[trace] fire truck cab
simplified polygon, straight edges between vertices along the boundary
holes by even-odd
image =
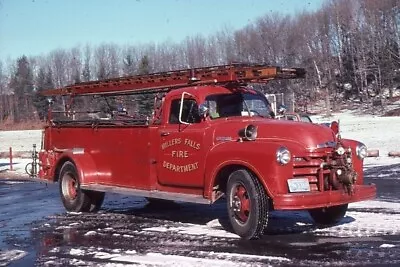
[[[58,183],[62,201],[67,211],[92,212],[100,209],[106,192],[116,192],[149,198],[210,204],[225,195],[232,231],[245,239],[259,238],[267,225],[269,210],[307,210],[317,224],[332,224],[337,222],[345,215],[348,203],[373,198],[376,193],[375,185],[365,185],[363,179],[363,160],[366,155],[366,146],[359,141],[344,139],[327,127],[308,123],[276,120],[266,97],[252,87],[253,83],[267,82],[272,79],[285,79],[300,78],[304,76],[303,69],[286,69],[261,65],[229,65],[168,72],[76,84],[63,88],[45,91],[45,96],[62,99],[66,103],[58,119],[54,107],[50,106],[48,124],[44,130],[42,146],[39,156],[39,180]],[[130,109],[122,106],[132,100],[131,96],[154,94],[154,108],[150,117],[139,117],[132,114]],[[98,111],[73,109],[76,103],[84,107],[89,102],[78,100],[81,95],[95,99],[115,97],[106,101],[108,106],[118,106],[116,110],[109,109],[105,116],[92,116]]]

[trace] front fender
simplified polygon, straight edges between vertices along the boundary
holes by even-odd
[[[256,175],[271,199],[276,194],[283,190],[285,183],[282,183],[280,177],[291,177],[292,173],[292,167],[291,163],[285,166],[281,166],[276,160],[276,152],[279,147],[281,147],[281,144],[273,142],[267,142],[247,141],[239,142],[233,141],[218,144],[210,150],[206,156],[205,185],[205,190],[204,194],[206,198],[211,198],[214,185],[215,185],[218,174],[223,168],[229,165],[240,165],[250,170]]]

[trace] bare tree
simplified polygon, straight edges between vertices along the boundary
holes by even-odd
[[[68,83],[77,83],[81,82],[82,78],[81,74],[82,72],[82,66],[81,51],[80,47],[76,46],[77,47],[74,47],[68,51],[68,60],[67,75],[67,79]]]
[[[118,49],[115,44],[102,44],[95,49],[95,53],[94,55],[96,72],[97,79],[104,79],[109,78],[118,77],[120,73],[119,74]]]
[[[92,77],[91,64],[91,60],[92,56],[91,47],[87,44],[84,49],[84,58],[82,74],[83,81],[88,82],[86,81],[90,81]]]
[[[50,61],[52,72],[54,76],[55,84],[55,86],[59,88],[65,86],[69,83],[67,72],[68,60],[69,57],[67,52],[63,49],[59,49],[52,51],[50,54]]]

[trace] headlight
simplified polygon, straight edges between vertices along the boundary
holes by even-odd
[[[367,155],[367,147],[362,143],[358,143],[357,147],[356,148],[356,155],[357,155],[359,159],[364,159]]]
[[[281,147],[277,150],[276,155],[277,162],[283,165],[285,165],[289,163],[291,158],[291,154],[289,150],[288,149],[284,147]]]

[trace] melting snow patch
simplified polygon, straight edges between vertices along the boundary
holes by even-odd
[[[67,214],[74,215],[79,215],[83,213],[81,212],[68,212],[67,210]]]
[[[206,225],[199,225],[190,224],[183,226],[174,228],[170,228],[171,231],[175,231],[182,234],[197,235],[202,235],[215,237],[236,238],[240,238],[238,235],[228,232],[222,229],[213,229],[209,227]]]
[[[383,244],[379,247],[382,248],[391,248],[396,247],[396,245],[390,244]]]
[[[56,253],[60,252],[60,248],[58,247],[56,247],[48,251],[51,253]]]
[[[166,232],[170,229],[169,228],[160,226],[161,227],[152,227],[142,229],[145,231],[162,232]]]
[[[88,232],[83,235],[86,236],[93,236],[97,234],[97,232],[95,231],[88,231]]]
[[[349,206],[349,210],[346,215],[341,224],[331,227],[315,230],[316,233],[323,233],[324,235],[342,237],[351,237],[355,236],[360,237],[386,235],[393,235],[400,234],[400,217],[398,216],[399,204],[395,203],[374,200],[372,201],[368,201],[353,203]],[[356,211],[351,211],[355,209]]]
[[[28,254],[24,251],[18,250],[10,250],[8,251],[0,251],[0,266],[6,266],[13,261],[19,260],[20,259],[27,255]]]
[[[85,253],[83,250],[79,249],[71,249],[70,251],[70,255],[78,256],[82,256],[86,254]]]
[[[104,252],[98,252],[94,254],[94,258],[103,259],[109,259],[116,256],[114,255],[116,254],[112,254]]]
[[[76,266],[80,265],[83,266],[87,266],[87,263],[81,260],[73,259],[69,261],[71,264],[71,265]]]
[[[66,229],[70,229],[73,227],[69,226],[59,226],[54,229],[59,230]]]
[[[190,257],[174,255],[165,255],[158,253],[148,253],[144,255],[124,255],[116,256],[110,259],[112,261],[124,262],[129,263],[149,265],[176,266],[211,266],[215,267],[220,266],[240,266],[241,264],[236,262],[228,261],[230,260],[209,259]]]
[[[123,237],[126,238],[132,238],[133,236],[132,235],[124,234],[123,233]]]
[[[219,257],[223,257],[227,259],[247,259],[264,260],[279,261],[283,261],[290,262],[291,260],[287,258],[283,257],[273,256],[264,256],[254,255],[244,254],[232,253],[212,252],[205,252],[210,255],[214,255]]]
[[[4,183],[9,185],[14,184],[20,184],[25,182],[19,181],[7,181]]]
[[[213,220],[204,225],[189,224],[185,224],[179,227],[171,227],[167,228],[162,226],[160,227],[156,227],[144,228],[143,231],[166,232],[176,232],[180,234],[197,235],[197,236],[201,235],[215,237],[236,238],[240,238],[238,235],[225,231],[218,221],[219,220]]]
[[[218,219],[216,219],[209,221],[206,225],[208,226],[206,227],[221,229],[223,229],[220,223],[219,223]]]

